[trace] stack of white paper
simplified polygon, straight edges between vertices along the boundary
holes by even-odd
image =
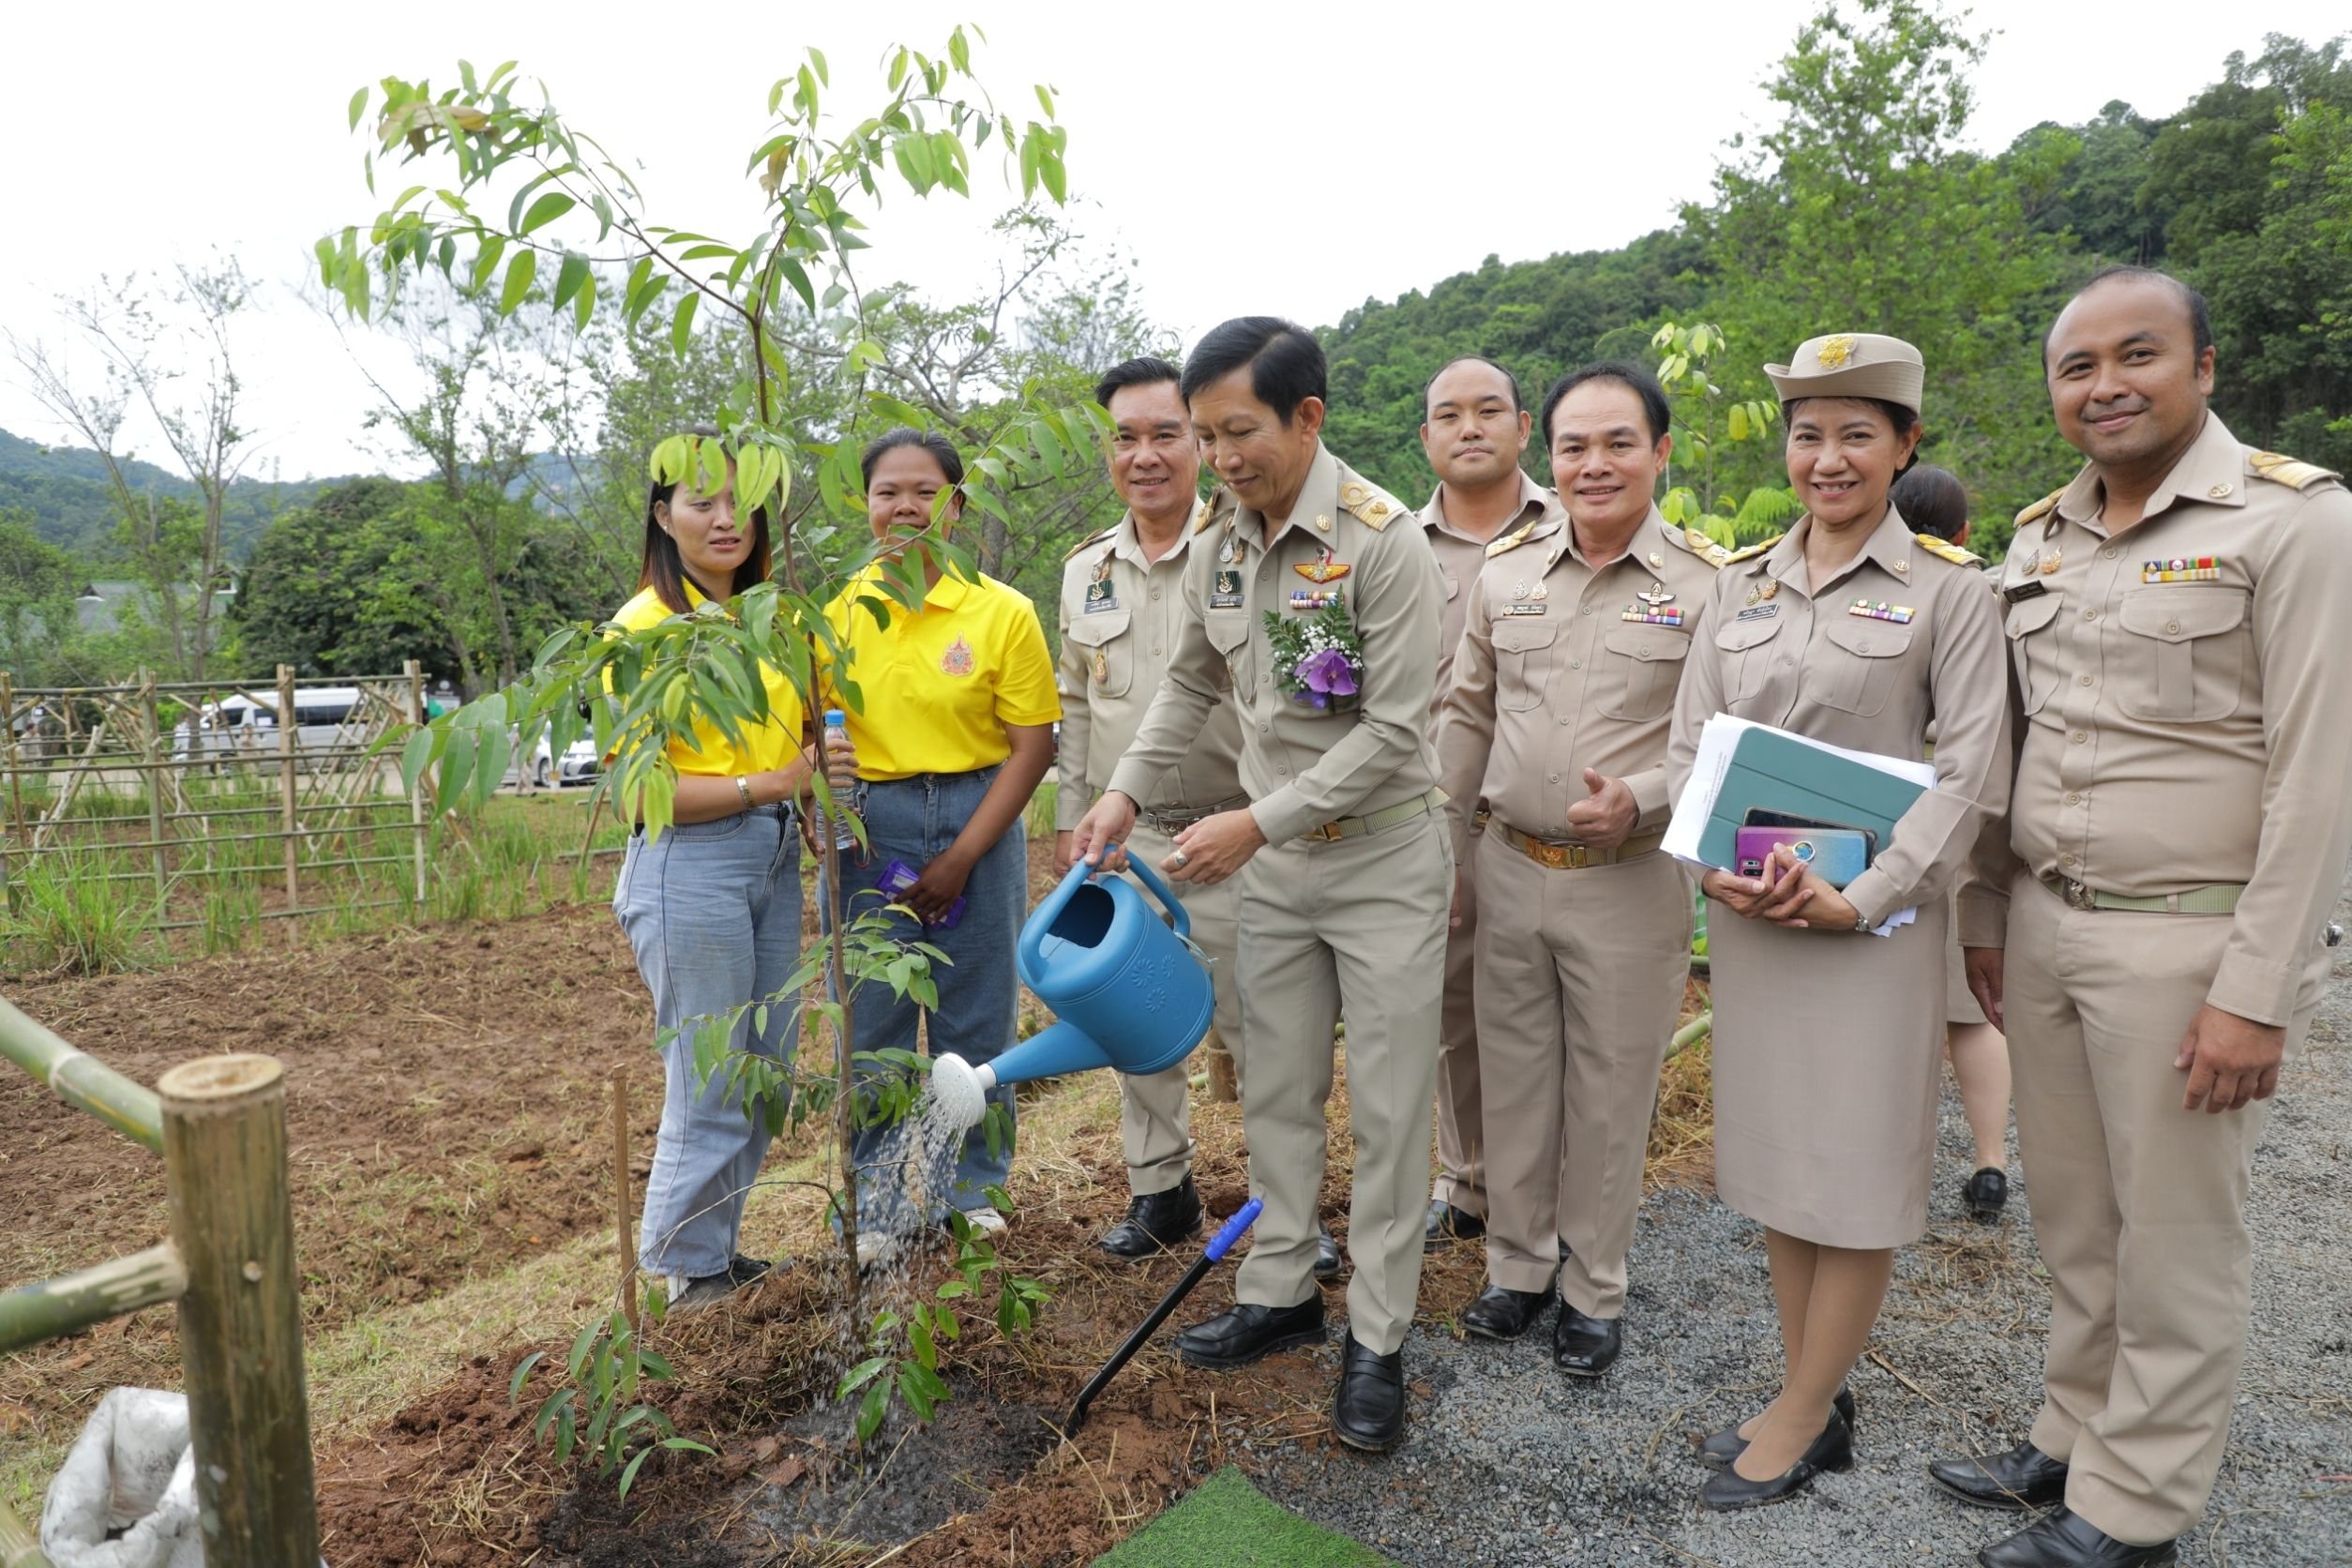
[[[1704,724],[1689,780],[1674,807],[1662,847],[1668,854],[1698,869],[1726,869],[1699,859],[1698,847],[1704,826],[1711,816],[1741,736],[1750,730],[1772,730],[1801,745],[1866,765],[1926,788],[1935,787],[1935,772],[1932,763],[1843,748],[1813,738],[1718,713]],[[1916,919],[1916,909],[1905,908],[1889,916],[1872,934],[1885,936]]]

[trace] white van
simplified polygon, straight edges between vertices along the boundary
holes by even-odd
[[[202,719],[206,751],[276,751],[279,718],[275,692],[255,695],[240,692],[204,707]],[[362,697],[356,686],[298,686],[294,692],[295,745],[301,751],[318,750],[339,745],[355,747],[362,734],[352,719]]]

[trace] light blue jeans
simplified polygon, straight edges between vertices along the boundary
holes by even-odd
[[[924,1031],[931,1056],[951,1052],[975,1066],[992,1060],[1012,1044],[1017,1018],[1016,942],[1028,907],[1026,831],[1018,819],[973,867],[963,893],[967,908],[954,928],[927,930],[904,915],[893,916],[893,935],[938,946],[953,962],[933,967],[939,1004]],[[952,844],[977,808],[999,769],[860,784],[857,803],[871,846],[864,865],[847,851],[842,854],[845,912],[851,919],[887,901],[876,886],[893,858],[918,871]],[[899,998],[880,980],[865,983],[855,992],[852,1036],[856,1050],[915,1049],[925,1012],[912,997]],[[974,1128],[963,1142],[947,1201],[961,1210],[986,1207],[985,1186],[1004,1183],[1012,1166],[1009,1132],[1000,1153],[991,1155],[984,1130]],[[878,1184],[901,1180],[897,1171],[867,1164],[888,1153],[886,1126],[860,1126],[853,1131],[852,1153],[859,1168],[861,1214]],[[1010,1085],[991,1090],[988,1098],[1012,1115],[1015,1095]],[[876,1070],[862,1063],[856,1077],[861,1085],[874,1080]]]
[[[641,832],[629,839],[612,903],[654,1001],[657,1027],[683,1031],[664,1048],[665,1096],[654,1161],[646,1187],[640,1242],[640,1265],[651,1274],[696,1278],[725,1273],[736,1246],[746,1199],[771,1141],[761,1108],[731,1092],[724,1068],[697,1087],[693,1021],[767,999],[789,983],[800,952],[799,839],[783,807],[768,807],[707,822],[671,826],[651,844]],[[785,997],[771,1004],[765,1031],[756,1038],[748,1010],[734,1024],[730,1048],[787,1061],[797,1043],[797,998]]]

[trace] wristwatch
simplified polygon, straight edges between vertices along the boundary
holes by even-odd
[[[1858,912],[1852,930],[1859,934],[1867,934],[1875,928],[1874,924],[1865,913]]]

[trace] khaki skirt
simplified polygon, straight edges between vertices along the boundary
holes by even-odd
[[[1821,1244],[1864,1249],[1899,1246],[1925,1231],[1952,949],[1948,900],[1937,898],[1891,938],[1782,928],[1742,917],[1710,900],[1716,1186],[1726,1204],[1774,1230]]]

